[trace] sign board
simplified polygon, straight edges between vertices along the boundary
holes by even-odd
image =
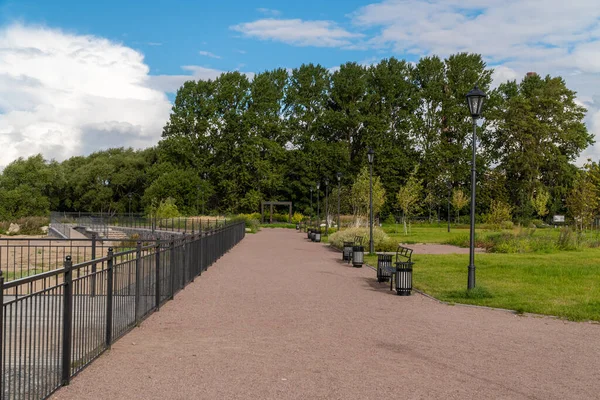
[[[565,216],[563,215],[554,215],[553,218],[553,223],[564,223],[565,221]]]

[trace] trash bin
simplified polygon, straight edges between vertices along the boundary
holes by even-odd
[[[407,296],[411,295],[412,283],[413,263],[409,261],[405,262],[396,262],[396,287],[397,295],[402,296]]]
[[[364,260],[364,247],[362,246],[354,246],[353,249],[352,257],[352,261],[353,267],[359,268],[363,266]]]
[[[300,224],[298,223],[296,223],[296,230],[298,230],[299,232],[300,228]]]
[[[352,254],[352,250],[354,243],[350,241],[344,241],[343,243],[342,260],[345,261],[349,261],[350,259]]]
[[[311,239],[311,229],[309,228],[306,229],[307,235],[307,239]]]
[[[393,265],[392,260],[393,256],[389,254],[378,254],[377,274],[377,278],[378,282],[388,282],[391,277],[390,270],[385,268],[391,268]]]
[[[317,242],[321,242],[321,229],[317,229],[315,230],[314,239],[315,237],[314,241]]]

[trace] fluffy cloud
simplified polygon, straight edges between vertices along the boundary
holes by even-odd
[[[149,86],[157,90],[168,93],[175,93],[186,81],[193,80],[213,80],[220,76],[223,73],[228,72],[223,70],[208,68],[200,66],[191,65],[185,66],[181,68],[189,73],[186,75],[158,75],[149,77]],[[251,72],[241,72],[252,80],[255,74]]]
[[[219,56],[211,52],[205,51],[199,51],[199,54],[203,56],[209,57],[210,58],[221,59],[221,56]]]
[[[4,166],[18,157],[42,153],[45,157],[60,160],[73,156],[111,147],[130,147],[141,148],[156,144],[160,137],[161,130],[169,115],[170,104],[164,92],[149,87],[149,69],[144,62],[142,54],[120,44],[98,37],[72,35],[59,30],[15,24],[0,30],[0,146],[3,150],[0,154],[0,166]]]
[[[245,36],[256,38],[263,40],[270,40],[283,42],[289,44],[300,46],[333,47],[343,47],[352,45],[352,39],[362,38],[363,34],[352,33],[338,26],[334,22],[328,21],[304,21],[300,19],[273,19],[269,18],[236,25],[229,28],[235,31],[240,32]]]
[[[587,126],[600,142],[600,101],[589,100],[598,98],[600,85],[600,9],[596,0],[576,0],[568,2],[561,0],[489,0],[484,2],[477,0],[386,0],[360,8],[350,16],[358,29],[368,29],[376,32],[368,41],[370,48],[391,49],[398,53],[411,53],[421,55],[436,54],[442,56],[464,51],[480,53],[495,68],[494,85],[509,79],[520,79],[527,71],[535,71],[542,75],[560,75],[566,80],[568,87],[578,92],[579,99],[588,109]],[[600,143],[588,149],[580,159],[579,163],[587,157],[599,158],[600,154]]]

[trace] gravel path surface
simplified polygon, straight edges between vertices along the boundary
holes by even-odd
[[[600,397],[600,325],[568,322],[553,319],[516,316],[506,312],[440,304],[416,293],[406,298],[393,295],[387,284],[378,284],[371,268],[356,269],[341,262],[339,253],[306,240],[306,235],[289,230],[267,229],[255,235],[247,235],[243,242],[227,254],[191,285],[121,340],[73,380],[71,385],[58,391],[53,399],[305,399],[591,399]]]

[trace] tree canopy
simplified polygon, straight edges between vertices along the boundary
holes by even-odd
[[[529,218],[566,211],[566,199],[581,182],[574,161],[594,140],[583,123],[585,110],[575,102],[575,93],[567,88],[563,78],[530,74],[519,81],[509,81],[492,90],[492,71],[478,54],[458,53],[443,59],[436,56],[424,57],[416,63],[390,58],[368,66],[349,62],[332,71],[316,64],[304,64],[292,70],[277,69],[256,74],[252,79],[240,72],[227,72],[212,80],[186,82],[178,91],[158,146],[143,150],[117,148],[68,159],[62,163],[44,160],[42,156],[18,159],[5,168],[0,179],[0,217],[45,214],[48,210],[71,211],[141,212],[168,199],[183,214],[206,212],[257,212],[261,200],[293,201],[296,211],[310,214],[310,188],[323,179],[336,182],[335,173],[342,172],[342,193],[348,193],[368,165],[366,153],[369,146],[375,150],[374,173],[384,193],[380,213],[386,215],[399,212],[397,195],[412,179],[424,189],[417,194],[421,203],[427,196],[428,211],[445,202],[448,185],[469,195],[472,123],[464,96],[476,84],[489,95],[477,129],[478,214],[487,214],[495,201],[510,205],[517,218]],[[348,211],[353,202],[341,202]],[[541,203],[547,192],[546,211]],[[324,199],[324,184],[319,198]]]

